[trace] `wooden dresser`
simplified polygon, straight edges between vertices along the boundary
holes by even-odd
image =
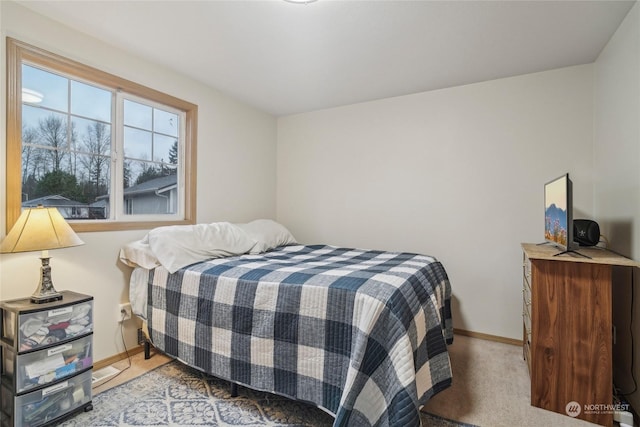
[[[540,245],[523,243],[523,353],[528,364],[531,381],[531,404],[535,406],[602,425],[613,426],[613,415],[611,409],[613,388],[612,369],[612,274],[613,268],[630,268],[640,266],[637,262],[600,248],[579,248],[579,252],[590,257],[586,258],[572,253],[553,256],[561,251],[551,245]]]

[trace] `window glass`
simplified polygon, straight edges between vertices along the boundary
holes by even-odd
[[[94,154],[109,155],[111,150],[111,127],[106,123],[98,121],[84,119],[76,117],[72,117],[73,141],[72,149],[82,152]]]
[[[154,109],[154,132],[161,133],[171,136],[176,137],[178,136],[179,124],[177,115],[160,109]]]
[[[112,92],[90,85],[75,81],[71,81],[71,113],[75,115],[107,122],[111,122],[111,104]]]
[[[177,210],[176,202],[180,200],[177,187],[179,132],[179,114],[117,96],[113,92],[29,66],[33,78],[42,78],[35,87],[42,90],[43,98],[23,101],[23,178],[24,206],[56,206],[66,219],[109,219],[115,212],[110,191],[112,181],[119,178],[111,175],[116,169],[111,168],[112,161],[123,161],[121,196],[124,215],[159,215],[174,214]],[[122,142],[112,139],[112,125],[118,126],[118,119],[112,120],[111,114],[113,102],[123,102],[123,138]],[[112,144],[123,146],[124,159],[113,157]],[[49,106],[56,105],[57,110],[46,108],[44,101],[50,93],[56,96]],[[69,105],[63,105],[60,99],[71,99]]]
[[[124,102],[124,125],[127,126],[151,131],[153,119],[152,114],[153,110],[150,106],[145,105],[125,99]]]
[[[151,160],[152,158],[152,133],[147,131],[126,127],[124,129],[124,149],[125,157],[130,159]]]
[[[61,111],[66,111],[68,104],[68,90],[69,80],[54,73],[44,71],[38,68],[23,64],[22,67],[22,86],[23,102],[45,108]]]
[[[124,122],[132,126],[124,126],[124,165],[126,178],[123,182],[123,204],[127,213],[131,215],[143,215],[176,214],[181,197],[178,185],[178,176],[181,172],[179,156],[180,136],[180,115],[157,105],[146,105],[126,99],[124,103]]]
[[[111,117],[112,96],[111,92],[81,83],[46,70],[23,64],[22,141],[22,208],[40,205],[56,207],[66,219],[88,219],[97,217],[90,214],[90,207],[98,197],[107,197],[110,185]],[[39,97],[29,98],[31,87]],[[100,118],[105,121],[88,120],[89,117]],[[76,117],[74,111],[87,118]]]
[[[177,165],[178,161],[177,154],[177,147],[178,141],[175,137],[171,137],[163,135],[156,134],[154,137],[154,151],[153,160],[159,162]]]

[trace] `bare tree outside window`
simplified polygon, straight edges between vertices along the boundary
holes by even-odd
[[[82,144],[83,151],[90,154],[81,156],[80,164],[86,173],[85,182],[87,186],[85,191],[90,194],[92,199],[94,199],[101,195],[107,194],[110,177],[110,159],[109,154],[111,143],[111,134],[108,127],[103,123],[95,121],[93,125],[88,125],[86,135]]]
[[[49,159],[49,164],[50,170],[56,171],[61,170],[62,164],[67,154],[67,129],[62,119],[54,116],[50,116],[40,120],[38,126],[38,143],[51,148],[45,151]]]

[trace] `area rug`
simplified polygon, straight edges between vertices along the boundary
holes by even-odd
[[[253,427],[262,426],[331,427],[334,418],[316,407],[271,394],[238,387],[239,396],[231,398],[228,382],[209,376],[175,361],[172,361],[128,382],[112,388],[93,397],[94,410],[79,414],[57,425],[68,427],[106,426],[129,427],[152,426],[156,427],[173,426],[240,426]],[[428,414],[423,414],[422,426],[449,427],[471,426]]]

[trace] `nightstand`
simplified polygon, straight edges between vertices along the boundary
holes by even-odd
[[[63,300],[40,304],[31,303],[29,298],[0,302],[0,346],[1,354],[0,409],[2,413],[2,427],[19,426],[35,427],[48,425],[79,411],[92,410],[92,379],[93,297],[70,291],[62,291]]]

